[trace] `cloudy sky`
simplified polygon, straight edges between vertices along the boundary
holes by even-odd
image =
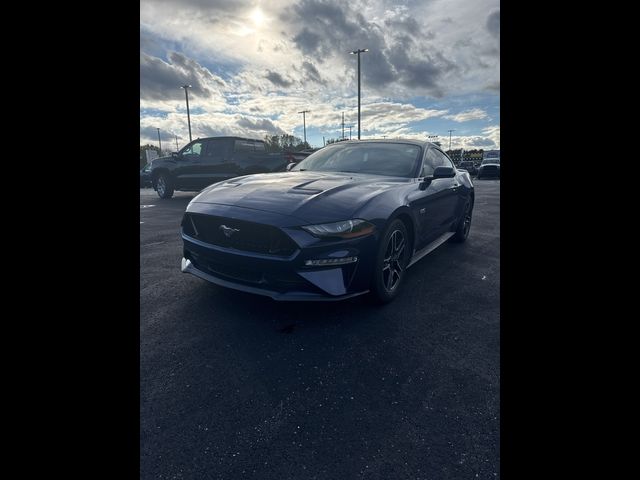
[[[140,0],[140,142],[157,144],[157,128],[161,129],[163,148],[175,148],[175,135],[181,148],[189,140],[183,84],[190,83],[190,110],[193,137],[232,135],[261,138],[268,134],[292,134],[303,138],[301,110],[307,110],[307,141],[313,146],[322,146],[324,138],[339,138],[343,111],[346,125],[353,125],[352,136],[357,138],[357,58],[348,51],[368,47],[369,52],[361,54],[362,96],[362,138],[422,138],[437,134],[444,147],[449,147],[449,129],[453,129],[452,148],[500,148],[500,7],[499,0],[185,0]]]

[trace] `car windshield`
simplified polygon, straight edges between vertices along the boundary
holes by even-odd
[[[422,148],[418,146],[404,143],[362,142],[328,146],[314,153],[296,165],[291,171],[319,171],[359,173],[412,178],[417,168],[420,160]]]

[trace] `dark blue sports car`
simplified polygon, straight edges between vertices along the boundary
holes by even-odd
[[[271,297],[277,300],[339,300],[370,292],[379,301],[388,302],[396,296],[403,282],[406,269],[447,240],[462,242],[468,237],[474,202],[474,188],[467,171],[458,171],[445,153],[433,143],[408,140],[342,141],[317,151],[286,172],[249,175],[214,184],[206,188],[190,202],[182,220],[182,237],[185,243],[181,270],[222,286]]]

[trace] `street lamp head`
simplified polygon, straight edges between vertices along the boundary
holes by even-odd
[[[192,88],[192,86],[190,85],[184,85],[179,88],[186,88],[184,89],[188,88]]]
[[[370,51],[367,49],[357,49],[359,50],[355,50],[348,53],[352,54],[356,54]]]

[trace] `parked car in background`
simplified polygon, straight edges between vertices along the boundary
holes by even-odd
[[[477,174],[478,169],[477,168],[472,160],[466,160],[459,163],[458,168],[463,169],[469,172],[472,176]]]
[[[297,151],[291,151],[285,152],[286,157],[290,163],[297,163],[303,160],[310,155],[320,149],[307,149],[309,150]]]
[[[190,202],[182,219],[183,256],[182,271],[224,287],[269,296],[277,300],[341,300],[369,292],[380,302],[388,302],[397,295],[406,276],[406,270],[445,241],[464,242],[469,233],[474,202],[474,188],[468,172],[456,169],[446,154],[433,143],[411,140],[369,140],[336,142],[314,153],[287,172],[244,176],[215,184],[204,190]]]
[[[188,144],[178,152],[174,152],[171,156],[163,157],[153,160],[151,170],[152,185],[159,197],[164,199],[171,198],[175,190],[186,191],[199,191],[211,184],[239,176],[251,174],[285,171],[287,166],[291,162],[289,156],[283,153],[266,153],[265,143],[261,140],[228,136],[230,137],[213,137],[196,139]]]
[[[140,171],[140,188],[147,188],[152,186],[151,173],[151,163],[147,163]]]
[[[479,169],[477,174],[477,178],[480,179],[489,177],[494,178],[500,178],[500,158],[485,158],[482,162]]]

